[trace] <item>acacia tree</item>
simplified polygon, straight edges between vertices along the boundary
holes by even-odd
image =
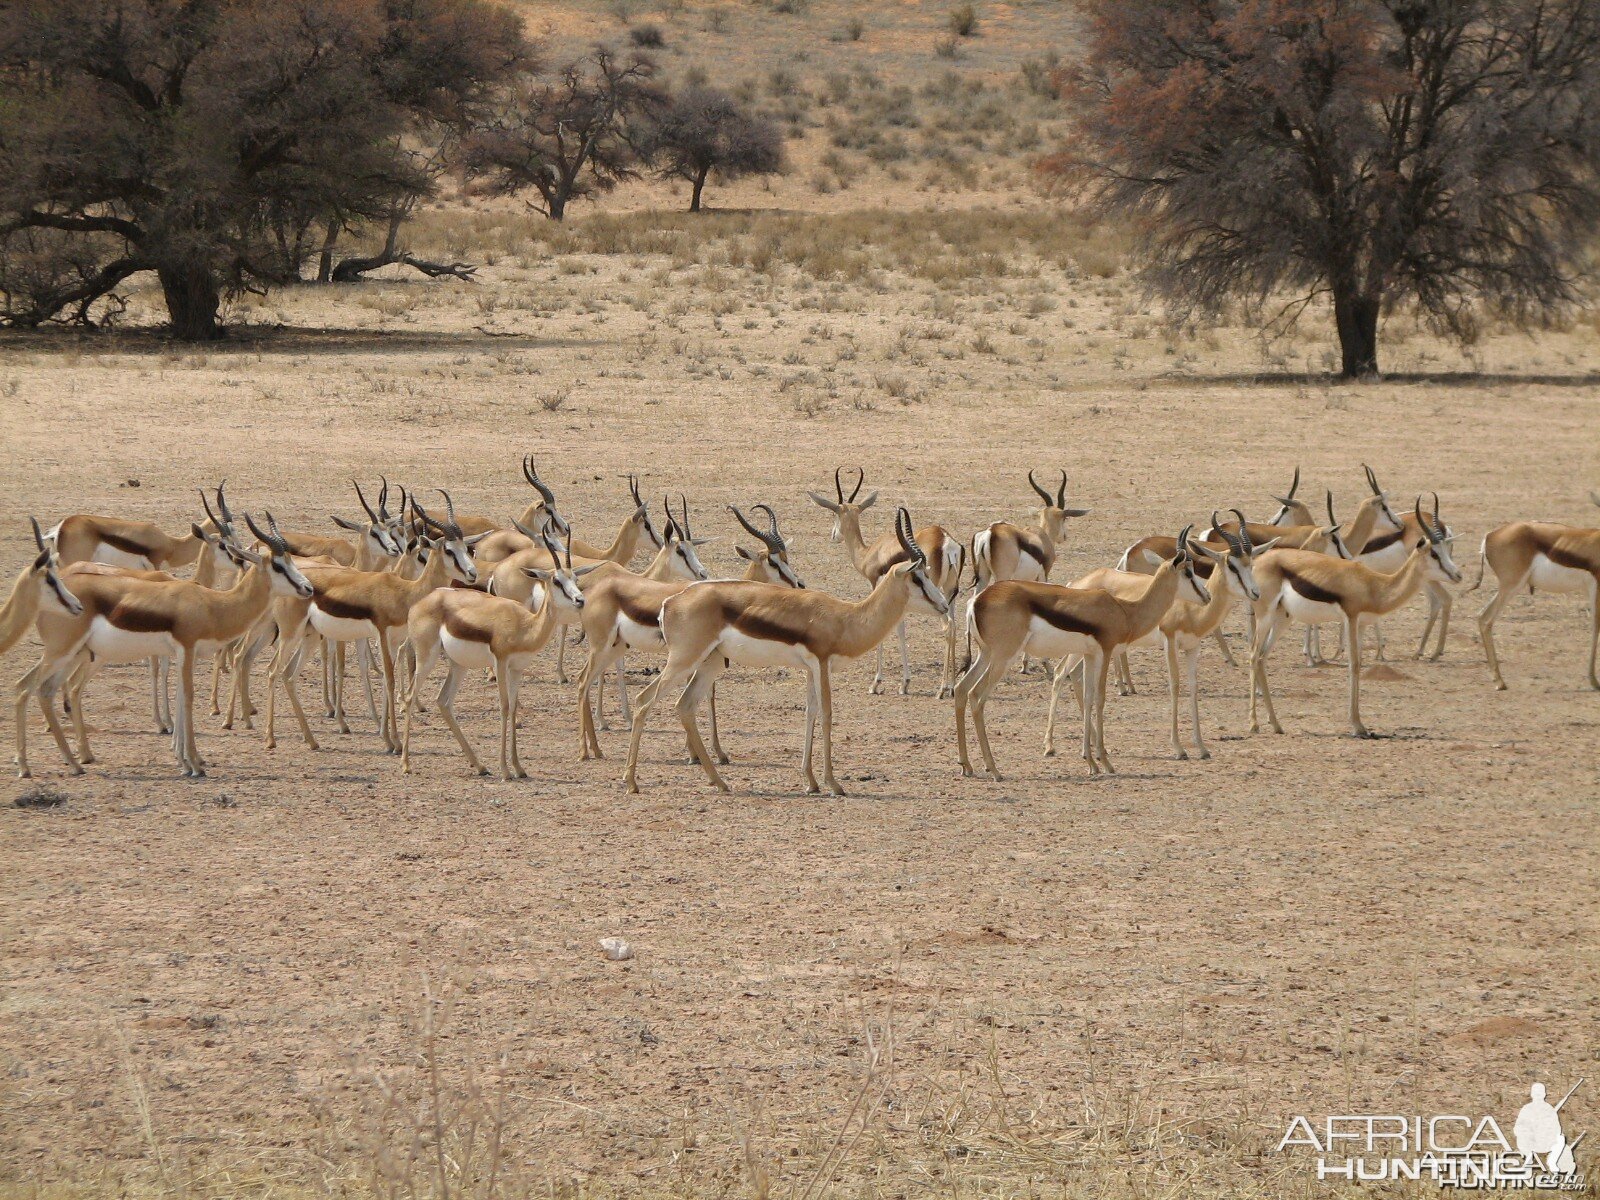
[[[91,306],[133,275],[153,271],[160,283],[174,334],[187,340],[219,337],[218,310],[225,289],[270,284],[284,275],[272,227],[326,214],[343,224],[384,215],[398,199],[424,194],[432,182],[400,148],[419,117],[447,111],[487,85],[523,53],[522,33],[515,15],[479,0],[17,0],[0,6],[0,279],[6,323],[29,326],[66,315],[86,320]]]
[[[654,83],[655,65],[646,55],[620,53],[604,44],[558,68],[553,81],[530,75],[521,80],[499,106],[476,125],[463,141],[464,168],[478,193],[516,196],[530,189],[539,197],[532,205],[553,220],[562,220],[571,201],[610,189],[638,173],[637,121],[661,103],[662,95]]]
[[[700,212],[704,185],[713,171],[722,180],[778,173],[783,167],[784,136],[775,122],[745,110],[730,95],[710,87],[691,86],[667,99],[652,116],[643,153],[663,177],[685,180],[691,185],[690,212]]]
[[[1578,300],[1577,271],[1600,220],[1600,4],[1586,0],[1096,0],[1088,27],[1088,56],[1066,89],[1076,122],[1075,144],[1043,168],[1091,183],[1107,209],[1137,216],[1149,257],[1145,278],[1186,316],[1242,297],[1253,309],[1292,288],[1291,320],[1318,297],[1331,297],[1345,377],[1376,375],[1378,317],[1397,303],[1410,300],[1440,330],[1466,341],[1484,309],[1520,322],[1550,317]]]

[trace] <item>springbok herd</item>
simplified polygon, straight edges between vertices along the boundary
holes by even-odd
[[[1423,591],[1430,609],[1416,656],[1438,659],[1445,645],[1458,570],[1437,498],[1398,514],[1368,467],[1366,496],[1343,524],[1328,492],[1326,525],[1298,497],[1300,471],[1269,524],[1250,523],[1236,507],[1203,531],[1145,537],[1128,548],[1116,568],[1098,568],[1068,586],[1047,582],[1069,521],[1090,511],[1067,506],[1065,471],[1054,494],[1027,476],[1042,503],[1033,525],[992,524],[965,542],[937,525],[915,528],[905,507],[896,509],[892,530],[869,542],[862,519],[879,495],[836,470],[832,494],[807,493],[834,516],[834,536],[872,590],[856,602],[804,587],[771,506],[729,510],[756,547],[736,547],[747,566],[741,578],[711,580],[698,555],[686,500],[659,525],[630,477],[634,509],[607,546],[579,540],[529,457],[522,470],[535,495],[518,519],[458,515],[448,493],[430,511],[415,494],[381,485],[374,505],[356,484],[364,519],[332,518],[345,537],[281,531],[271,514],[234,514],[222,485],[201,496],[205,517],[177,538],[144,521],[74,514],[47,532],[33,521],[37,553],[0,609],[0,653],[34,627],[44,651],[15,687],[16,766],[27,778],[27,702],[34,697],[71,773],[93,761],[85,720],[85,685],[104,664],[150,661],[153,714],[187,776],[204,775],[193,723],[196,661],[213,654],[212,713],[229,678],[225,728],[252,724],[251,671],[269,646],[265,745],[275,746],[275,703],[281,689],[307,746],[318,748],[297,689],[304,660],[320,648],[324,711],[346,733],[346,654],[353,649],[370,712],[385,746],[409,773],[412,725],[422,689],[442,658],[448,672],[435,703],[474,771],[487,775],[452,708],[465,671],[490,671],[499,691],[501,777],[526,778],[516,743],[520,680],[535,656],[559,629],[558,677],[564,684],[568,627],[580,625],[587,654],[575,684],[582,758],[601,758],[604,675],[615,667],[617,698],[631,732],[624,782],[634,792],[641,735],[658,700],[684,684],[677,706],[691,756],[722,791],[714,688],[728,665],[794,668],[808,680],[803,769],[808,792],[820,791],[812,754],[820,719],[822,786],[843,795],[833,770],[831,663],[878,651],[872,692],[883,689],[883,641],[898,629],[902,695],[910,690],[907,613],[932,613],[943,625],[945,650],[939,697],[954,697],[957,752],[963,775],[974,774],[966,737],[969,712],[987,777],[1000,779],[985,727],[986,702],[1017,656],[1055,661],[1045,751],[1052,755],[1060,687],[1070,683],[1082,714],[1082,754],[1092,775],[1111,771],[1103,722],[1108,677],[1130,691],[1127,650],[1160,643],[1168,665],[1173,751],[1186,759],[1178,709],[1186,676],[1195,755],[1209,757],[1202,735],[1195,663],[1210,640],[1234,663],[1219,630],[1240,599],[1249,631],[1251,732],[1282,731],[1273,708],[1267,662],[1286,623],[1306,625],[1304,654],[1320,659],[1319,626],[1337,622],[1347,664],[1350,732],[1370,737],[1358,709],[1363,630],[1391,613]],[[1588,684],[1598,690],[1600,529],[1516,520],[1483,537],[1477,589],[1492,570],[1498,589],[1477,620],[1495,687],[1505,688],[1491,631],[1499,612],[1521,588],[1578,594],[1589,600]],[[666,662],[630,714],[622,660],[629,651],[665,650]],[[655,552],[643,573],[628,568],[641,547]],[[710,752],[696,718],[710,700]],[[69,744],[57,707],[71,715],[77,746]],[[957,643],[963,633],[969,665],[957,673]],[[381,680],[381,711],[373,690],[373,658]],[[168,573],[193,563],[192,580]],[[178,705],[168,699],[175,662]]]

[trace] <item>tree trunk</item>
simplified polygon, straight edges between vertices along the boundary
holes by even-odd
[[[547,198],[547,212],[549,219],[556,221],[563,221],[568,192],[566,188],[558,185]]]
[[[177,339],[188,341],[202,341],[217,340],[225,335],[217,320],[220,307],[220,291],[210,268],[203,263],[168,264],[157,269],[170,319],[170,330]]]
[[[319,260],[317,279],[318,283],[327,283],[331,281],[333,269],[333,256],[340,230],[340,224],[337,218],[329,218]]]
[[[1335,291],[1335,317],[1342,358],[1341,377],[1347,379],[1364,379],[1378,377],[1377,350],[1377,328],[1380,304],[1376,297]]]
[[[707,177],[707,170],[700,170],[695,176],[692,182],[692,191],[689,212],[701,212],[702,191]]]

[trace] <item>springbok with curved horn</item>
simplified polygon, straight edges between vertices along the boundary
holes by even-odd
[[[864,482],[864,469],[857,467],[858,478],[848,498],[844,494],[841,466],[835,473],[836,502],[810,490],[806,495],[835,516],[830,540],[844,543],[856,570],[874,587],[887,569],[906,560],[906,551],[898,544],[897,531],[887,532],[868,545],[862,536],[860,515],[877,501],[877,489],[858,501]],[[960,586],[967,548],[941,527],[934,524],[915,531],[914,540],[926,560],[928,573],[946,600],[942,609],[929,604],[917,592],[912,595],[910,606],[913,611],[932,612],[944,619],[946,651],[938,696],[950,695],[955,675],[955,624],[951,609]],[[909,695],[911,675],[906,630],[903,621],[898,631],[902,664],[901,695]],[[879,642],[875,673],[869,692],[879,695],[882,690],[883,647]]]
[[[734,545],[736,553],[749,564],[743,578],[749,581],[774,583],[798,589],[805,586],[791,564],[788,556],[789,544],[779,531],[778,519],[772,507],[764,503],[757,503],[751,509],[764,513],[768,521],[768,529],[763,531],[749,521],[739,509],[732,505],[727,506],[743,528],[764,545],[763,551],[752,551],[739,544]]]
[[[1384,504],[1384,527],[1363,533],[1354,522],[1344,538],[1356,561],[1384,573],[1395,571],[1405,562],[1409,548],[1423,532],[1415,516],[1410,513],[1399,519]],[[1422,588],[1428,602],[1428,614],[1414,657],[1437,661],[1443,653],[1453,606],[1453,593],[1436,580],[1429,579]],[[1455,534],[1440,518],[1438,496],[1436,491],[1430,524],[1450,536]],[[1383,659],[1383,639],[1377,623],[1373,623],[1376,658]],[[1428,644],[1437,623],[1439,631],[1438,641],[1432,653],[1428,653]]]
[[[526,505],[520,517],[511,523],[549,532],[554,536],[564,537],[570,534],[570,527],[565,518],[557,511],[554,493],[539,477],[531,455],[524,455],[522,462],[523,477],[538,494],[538,498]],[[477,515],[461,515],[457,521],[465,536],[474,537],[508,529],[507,523],[490,517]],[[498,560],[485,557],[485,562]]]
[[[823,781],[833,795],[845,794],[833,772],[831,664],[837,658],[858,658],[877,646],[901,620],[914,593],[936,613],[950,602],[933,578],[925,551],[914,539],[909,513],[899,508],[894,527],[903,558],[881,570],[868,597],[854,603],[821,592],[746,581],[712,581],[692,585],[663,603],[659,620],[669,656],[658,678],[642,693],[634,716],[624,782],[628,791],[637,793],[636,769],[642,733],[659,698],[677,684],[689,681],[676,707],[692,753],[715,788],[728,790],[703,744],[695,720],[696,711],[726,666],[788,667],[805,673],[808,680],[806,735],[801,767],[810,794],[820,790],[811,762],[817,724],[821,725]]]
[[[1531,590],[1580,595],[1587,599],[1591,620],[1587,677],[1588,686],[1600,691],[1600,678],[1597,674],[1597,646],[1600,642],[1600,529],[1547,522],[1518,521],[1502,525],[1485,534],[1480,549],[1480,576],[1468,591],[1480,589],[1488,569],[1494,572],[1497,589],[1477,619],[1486,657],[1497,691],[1506,688],[1493,638],[1493,627],[1505,605],[1525,584]],[[1591,500],[1600,507],[1600,492],[1590,491]]]
[[[981,589],[1000,579],[1047,580],[1054,565],[1058,546],[1065,538],[1066,519],[1088,515],[1091,509],[1066,507],[1067,472],[1063,469],[1057,492],[1053,495],[1036,481],[1030,469],[1027,481],[1043,502],[1034,527],[1026,528],[1005,522],[993,524],[973,536],[972,553],[977,588]]]
[[[275,748],[275,702],[278,685],[283,685],[307,746],[317,749],[297,694],[296,680],[308,630],[313,630],[326,642],[377,639],[383,672],[384,704],[379,726],[387,752],[398,754],[401,749],[397,718],[398,688],[395,659],[411,607],[436,589],[447,586],[451,578],[472,586],[478,581],[469,540],[454,519],[453,503],[448,493],[443,491],[448,513],[444,521],[436,521],[412,496],[410,504],[432,536],[424,535],[422,549],[428,558],[422,573],[413,581],[394,571],[361,571],[337,566],[304,568],[315,591],[312,598],[277,605],[278,647],[271,666],[266,721],[266,748]],[[340,733],[350,732],[341,719]]]
[[[503,780],[528,778],[518,753],[517,724],[521,678],[554,629],[557,610],[581,611],[586,601],[575,580],[596,567],[573,568],[570,543],[562,565],[557,548],[546,540],[546,547],[559,564],[553,569],[523,568],[544,587],[546,599],[537,616],[516,601],[467,589],[442,588],[430,593],[411,608],[407,624],[407,639],[417,655],[417,667],[407,698],[401,754],[401,772],[409,774],[412,727],[418,693],[441,656],[448,661],[448,674],[437,696],[438,710],[477,775],[487,775],[456,719],[453,704],[465,672],[471,668],[493,669],[498,687],[500,719],[500,773]]]
[[[54,546],[58,565],[65,568],[84,561],[137,570],[169,572],[192,563],[196,566],[193,581],[207,587],[217,584],[219,562],[204,538],[193,533],[173,538],[153,523],[102,516],[79,514],[65,519],[43,535]],[[153,716],[159,732],[170,733],[173,726],[167,674],[171,659],[161,658],[150,661]],[[225,502],[225,479],[217,490],[220,515],[212,511],[203,489],[199,491],[208,517],[200,528],[226,537],[232,533],[231,518]]]
[[[1104,590],[1069,587],[1037,581],[1003,580],[975,594],[969,604],[969,622],[980,650],[972,666],[956,684],[955,707],[958,756],[964,777],[974,775],[968,754],[966,722],[968,707],[987,773],[992,780],[1001,780],[989,743],[985,718],[987,701],[1017,653],[1030,651],[1041,659],[1081,657],[1084,674],[1083,719],[1083,754],[1092,775],[1114,771],[1104,746],[1103,723],[1106,681],[1110,659],[1117,649],[1137,641],[1155,629],[1177,597],[1205,605],[1211,595],[1195,574],[1188,526],[1178,536],[1175,555],[1155,572],[1136,595],[1121,599]],[[1069,664],[1064,660],[1057,671],[1064,674]]]
[[[1273,733],[1284,732],[1275,715],[1265,665],[1282,624],[1291,620],[1309,624],[1340,622],[1345,632],[1349,670],[1349,715],[1352,735],[1361,739],[1372,736],[1361,720],[1359,708],[1360,632],[1363,625],[1406,604],[1428,578],[1457,583],[1462,578],[1449,552],[1450,535],[1424,518],[1419,495],[1413,508],[1419,531],[1405,562],[1394,573],[1382,573],[1362,564],[1298,550],[1275,549],[1256,558],[1255,573],[1261,595],[1256,605],[1256,637],[1252,652],[1251,733],[1259,732],[1258,700],[1264,704]]]
[[[4,603],[0,605],[0,654],[5,654],[27,631],[41,612],[50,612],[69,617],[78,616],[82,610],[81,605],[62,580],[55,552],[45,537],[36,518],[29,518],[36,546],[37,554],[28,566],[16,577]]]
[[[228,554],[241,564],[240,576],[229,590],[217,590],[185,580],[153,580],[87,568],[70,579],[73,593],[81,603],[81,612],[71,616],[41,612],[36,623],[46,650],[39,663],[18,686],[16,699],[19,773],[26,777],[25,709],[28,696],[37,692],[48,711],[50,696],[86,652],[101,664],[175,657],[179,670],[179,703],[174,722],[173,749],[184,774],[195,778],[206,774],[195,744],[193,714],[195,658],[201,646],[217,647],[241,635],[258,618],[273,596],[309,597],[312,589],[285,549],[274,543],[264,557],[223,542]],[[70,769],[76,774],[82,770],[53,719],[50,728]],[[204,541],[204,533],[197,524],[192,534]],[[73,716],[82,724],[81,704]],[[260,534],[247,514],[252,531]]]
[[[1161,644],[1164,648],[1169,678],[1172,744],[1178,760],[1189,758],[1179,730],[1180,680],[1180,657],[1189,692],[1196,756],[1202,760],[1210,757],[1201,729],[1197,668],[1199,651],[1205,640],[1216,635],[1237,598],[1251,605],[1260,598],[1252,567],[1255,551],[1250,542],[1236,532],[1224,533],[1228,550],[1219,554],[1206,545],[1190,541],[1196,575],[1205,581],[1211,598],[1203,605],[1177,597],[1154,629],[1144,637],[1118,647],[1111,656],[1114,668],[1127,675],[1127,651],[1140,646]],[[1071,584],[1076,588],[1100,588],[1127,602],[1139,598],[1148,584],[1148,576],[1101,567]],[[1061,684],[1070,674],[1076,683],[1075,663],[1065,659],[1055,674],[1046,726],[1045,755],[1055,755],[1054,729]]]
[[[616,567],[586,586],[582,621],[591,651],[579,683],[581,760],[603,757],[597,736],[595,714],[588,708],[590,691],[614,662],[617,668],[622,720],[630,721],[622,661],[628,650],[654,651],[665,647],[660,622],[662,604],[697,581],[653,576],[640,577]],[[760,531],[733,505],[728,506],[742,526],[765,543],[766,551],[763,555],[738,549],[748,564],[742,580],[802,589],[804,585],[787,560],[787,544],[778,531],[776,512],[766,504],[757,505],[768,516],[769,532]],[[720,745],[714,687],[709,695],[711,748],[717,763],[730,761]],[[669,542],[681,542],[686,532],[669,512]]]
[[[1301,467],[1296,465],[1291,486],[1286,495],[1272,495],[1272,499],[1276,500],[1281,506],[1269,524],[1276,526],[1291,526],[1314,525],[1315,519],[1308,505],[1296,498],[1301,481]]]
[[[610,546],[596,550],[592,545],[569,535],[567,539],[576,559],[590,564],[614,563],[625,568],[645,538],[655,547],[658,558],[665,552],[668,566],[694,554],[694,548],[701,543],[684,535],[671,545],[654,527],[647,507],[640,496],[637,478],[629,475],[630,492],[636,503],[635,509],[624,522]],[[489,584],[491,593],[529,604],[537,586],[524,568],[552,569],[555,564],[543,544],[544,536],[535,530],[519,525],[511,536],[527,543],[494,564]],[[569,625],[577,622],[576,614],[568,613],[557,617],[557,680],[564,685],[570,681],[565,665]],[[695,556],[694,577],[702,578],[706,575]],[[502,545],[511,545],[509,538]],[[687,522],[687,503],[684,507]]]
[[[630,474],[627,478],[635,506],[608,547],[598,547],[579,538],[572,538],[570,526],[566,524],[561,539],[571,538],[575,557],[596,561],[609,560],[626,565],[642,545],[648,545],[652,551],[660,549],[664,541],[652,523],[648,507],[640,495],[637,477]],[[553,521],[529,523],[519,519],[512,522],[512,527],[491,533],[477,549],[477,555],[486,565],[501,562],[527,549],[543,553],[542,541],[546,535],[557,536]],[[554,513],[553,501],[543,512]]]

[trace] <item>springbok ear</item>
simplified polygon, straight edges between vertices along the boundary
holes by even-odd
[[[758,561],[766,556],[753,553],[742,545],[736,544],[734,548],[736,552],[740,557],[752,562]]]
[[[1226,555],[1198,542],[1189,542],[1189,548],[1192,552],[1196,552],[1214,564],[1219,566],[1224,562]]]
[[[811,500],[820,506],[834,513],[838,513],[839,509],[839,505],[815,492],[808,490],[806,493]]]
[[[879,494],[878,490],[874,489],[863,500],[859,502],[859,508],[863,511],[871,507],[877,502]]]
[[[718,539],[709,537],[707,538],[691,538],[689,542],[690,546],[699,547],[714,543]]]
[[[475,546],[490,536],[495,531],[486,531],[486,532],[468,537],[464,539],[465,544],[470,548]]]
[[[193,534],[208,545],[215,546],[220,543],[210,535],[197,523],[191,523],[191,530]]]
[[[332,521],[336,526],[351,532],[360,532],[365,531],[366,527],[335,514],[329,514]]]
[[[1082,517],[1090,514],[1094,510],[1086,508],[1068,508],[1062,510],[1065,516],[1070,517]]]
[[[581,577],[599,569],[604,564],[596,563],[591,565],[576,569],[572,571],[572,575],[576,578]]]
[[[521,567],[520,569],[524,575],[537,581],[543,583],[548,583],[553,577],[554,572],[549,570],[539,568]]]
[[[1259,555],[1276,547],[1282,539],[1280,538],[1274,538],[1253,548],[1253,555]]]

